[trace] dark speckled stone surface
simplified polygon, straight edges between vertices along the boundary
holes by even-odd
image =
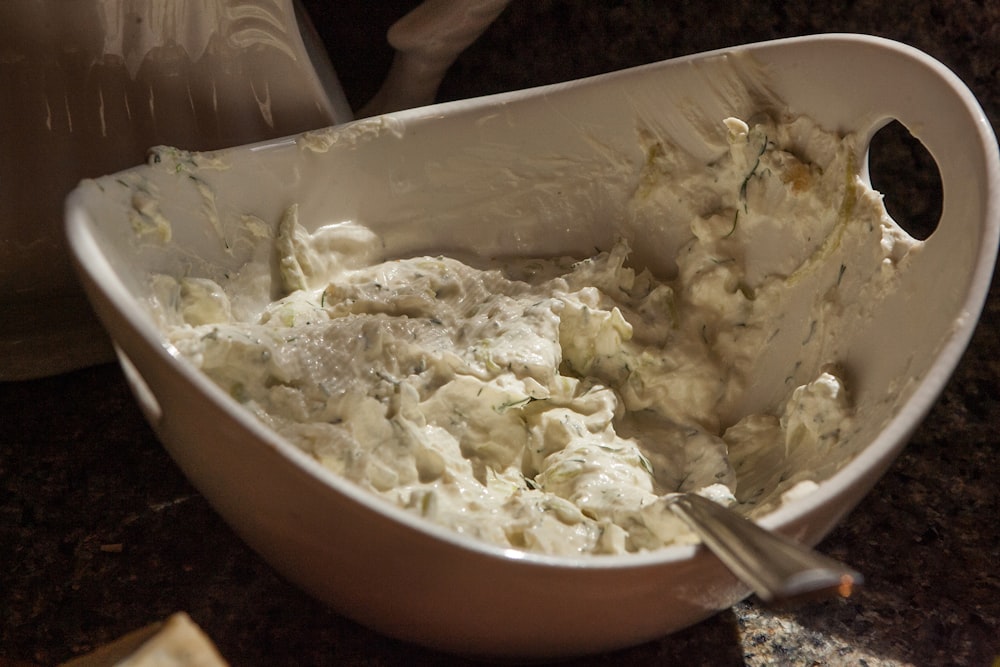
[[[183,608],[190,613],[233,664],[458,665],[464,661],[392,641],[342,618],[285,583],[236,538],[178,472],[143,421],[116,367],[104,366],[49,379],[0,386],[0,665],[57,663]],[[991,665],[1000,655],[1000,510],[998,506],[1000,326],[1000,298],[994,288],[972,345],[943,395],[885,478],[820,547],[864,571],[869,585],[852,600],[820,602],[789,611],[765,610],[751,600],[683,632],[614,654],[578,660],[574,665]],[[613,2],[516,0],[494,26],[457,63],[442,86],[441,99],[459,98],[549,83],[735,44],[817,32],[847,31],[877,34],[916,45],[947,64],[974,90],[996,129],[1000,113],[1000,3],[959,0],[933,2],[831,1],[813,8],[809,3],[755,2]],[[354,107],[373,93],[391,55],[379,36],[412,3],[313,2],[307,2]],[[890,203],[903,203],[913,215],[934,216],[933,171],[919,161],[916,172],[885,175],[899,190]]]

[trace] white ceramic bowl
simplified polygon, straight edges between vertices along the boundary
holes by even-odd
[[[236,532],[289,579],[351,618],[394,636],[451,651],[498,658],[548,658],[612,649],[666,634],[728,607],[748,593],[711,554],[691,546],[633,555],[581,559],[538,556],[477,543],[425,522],[360,491],[266,429],[194,368],[171,355],[145,306],[150,273],[216,276],[249,262],[256,246],[244,223],[246,214],[273,225],[294,201],[307,228],[348,219],[364,222],[384,235],[389,255],[421,251],[471,250],[482,254],[584,252],[610,239],[628,201],[631,181],[645,158],[635,139],[638,119],[707,161],[722,148],[701,142],[702,127],[730,115],[747,116],[765,102],[811,116],[827,128],[871,136],[891,118],[898,119],[923,141],[938,163],[945,191],[940,226],[916,255],[897,292],[832,332],[829,347],[851,376],[862,428],[850,453],[813,492],[760,519],[765,526],[815,544],[875,484],[938,395],[969,340],[991,279],[1000,221],[1000,172],[995,139],[985,116],[967,89],[939,63],[906,46],[870,37],[829,35],[758,44],[669,61],[577,82],[401,112],[305,136],[222,151],[209,156],[225,166],[178,173],[178,162],[148,166],[82,184],[68,201],[68,239],[91,302],[115,341],[141,406],[173,458]],[[761,354],[751,407],[773,408],[794,358],[785,345],[775,344]],[[169,243],[134,233],[129,216],[138,188],[151,192],[173,231]],[[641,261],[663,264],[688,231],[654,226],[639,231]]]

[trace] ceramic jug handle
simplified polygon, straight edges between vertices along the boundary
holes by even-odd
[[[363,117],[433,103],[438,87],[446,72],[458,55],[476,40],[505,8],[510,0],[426,0],[390,27],[386,38],[396,52],[391,68],[380,90],[356,115]]]

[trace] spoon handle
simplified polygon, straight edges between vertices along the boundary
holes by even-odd
[[[684,493],[671,500],[670,508],[689,525],[716,556],[765,603],[793,601],[797,599],[835,594],[848,598],[856,587],[863,583],[862,575],[843,564],[790,539],[764,529],[752,521],[721,505],[694,493]]]

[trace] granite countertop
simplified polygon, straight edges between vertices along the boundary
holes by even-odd
[[[177,470],[142,419],[116,366],[105,365],[50,378],[0,386],[0,665],[55,664],[181,609],[189,613],[233,664],[459,665],[462,659],[399,643],[345,620],[283,581],[235,536]],[[868,586],[854,599],[819,602],[791,610],[768,610],[752,599],[691,628],[641,646],[565,664],[794,665],[988,665],[1000,658],[1000,509],[996,471],[1000,466],[998,375],[1000,368],[1000,295],[994,287],[972,344],[941,398],[886,476],[819,548],[860,568]],[[893,38],[921,48],[951,67],[975,92],[996,129],[1000,113],[1000,5],[966,0],[899,3],[835,0],[813,10],[808,3],[764,2],[707,3],[515,0],[492,28],[460,58],[441,88],[442,101],[564,80],[735,44],[817,32],[865,32]],[[368,3],[306,1],[354,107],[370,97],[391,56],[380,35],[412,2]],[[891,201],[913,217],[934,217],[933,170],[915,158],[915,172],[887,178],[899,188]],[[897,146],[889,163],[910,152]]]

